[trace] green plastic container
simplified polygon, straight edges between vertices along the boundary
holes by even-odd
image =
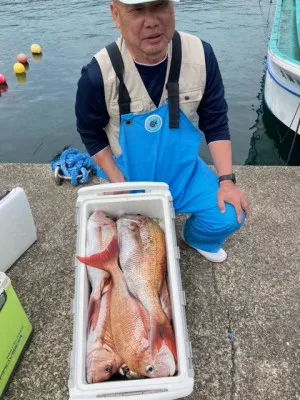
[[[0,400],[5,392],[22,355],[26,348],[32,333],[32,327],[23,309],[7,275],[3,272],[0,272]]]

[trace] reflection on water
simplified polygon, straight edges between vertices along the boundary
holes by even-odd
[[[38,62],[40,62],[41,61],[43,57],[42,53],[38,54],[32,54],[31,56],[33,60],[33,61]]]
[[[292,166],[300,165],[300,135],[292,131],[274,116],[264,103],[263,123],[266,128],[266,133],[268,136],[275,144],[279,155],[284,164]]]
[[[300,165],[300,135],[296,134],[292,131],[273,115],[264,102],[264,92],[265,72],[261,79],[260,86],[260,90],[257,96],[260,102],[258,107],[255,111],[257,116],[254,125],[249,129],[254,130],[250,142],[250,147],[248,157],[245,162],[245,165]]]
[[[24,85],[26,82],[27,78],[26,73],[21,73],[23,74],[15,74],[16,79],[17,81],[20,85]]]
[[[1,84],[0,87],[0,98],[4,92],[5,93],[6,93],[8,89],[8,85],[5,83],[3,84]]]

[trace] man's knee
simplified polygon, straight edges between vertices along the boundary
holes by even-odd
[[[226,204],[225,212],[221,213],[218,207],[206,211],[200,214],[196,213],[194,214],[187,220],[185,228],[193,236],[197,235],[201,231],[203,235],[207,235],[209,237],[217,235],[223,235],[227,236],[235,232],[240,229],[244,222],[245,216],[243,212],[243,222],[239,223],[237,219],[237,215],[234,207],[230,204]]]
[[[245,215],[243,215],[243,222],[239,223],[237,219],[237,215],[234,207],[230,204],[226,204],[224,213],[221,213],[218,207],[213,209],[209,210],[201,215],[194,215],[193,217],[197,220],[196,225],[204,232],[209,235],[222,234],[229,235],[240,229],[245,219]]]
[[[240,223],[239,224],[238,219],[236,211],[234,207],[230,204],[226,204],[225,212],[222,214],[221,212],[220,222],[220,226],[223,231],[229,234],[233,233],[241,228],[244,223],[245,219],[245,214],[243,211],[242,216],[242,222]]]

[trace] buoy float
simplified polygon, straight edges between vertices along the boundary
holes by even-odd
[[[42,52],[42,50],[39,44],[32,44],[30,48],[32,54],[41,54]]]
[[[13,69],[15,73],[16,74],[20,74],[25,73],[25,68],[23,64],[18,62],[14,64]]]
[[[27,57],[25,54],[21,53],[20,52],[17,56],[17,60],[19,63],[26,64],[28,62]]]
[[[0,74],[0,85],[7,83],[6,82],[6,77],[2,74]]]
[[[8,86],[6,82],[6,77],[2,74],[0,74],[0,97],[3,95],[1,94],[7,92],[8,88]]]

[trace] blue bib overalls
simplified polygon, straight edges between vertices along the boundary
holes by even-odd
[[[122,155],[114,160],[122,172],[127,181],[149,181],[164,182],[168,184],[173,198],[173,202],[176,213],[187,213],[191,214],[184,227],[184,237],[188,244],[199,249],[210,252],[217,252],[222,246],[227,237],[240,228],[234,207],[226,203],[225,213],[221,213],[217,204],[218,180],[216,175],[204,162],[198,155],[202,135],[193,125],[179,108],[179,94],[178,83],[181,61],[181,49],[180,36],[176,31],[173,40],[172,60],[168,82],[168,103],[146,114],[130,114],[130,97],[123,80],[123,74],[124,66],[117,45],[113,43],[107,47],[113,66],[120,81],[119,94],[119,102],[121,119],[120,124],[119,139]]]

